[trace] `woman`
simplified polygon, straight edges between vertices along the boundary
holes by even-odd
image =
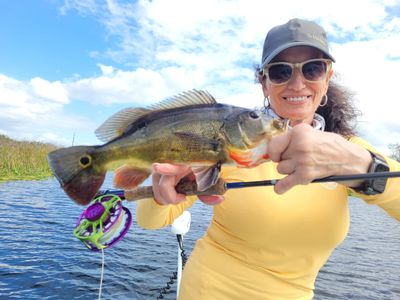
[[[257,73],[266,101],[266,110],[278,117],[290,119],[291,130],[272,139],[269,145],[268,153],[272,161],[251,169],[240,169],[233,167],[223,167],[221,175],[226,181],[246,181],[282,178],[276,186],[229,191],[223,196],[198,197],[205,203],[215,205],[212,221],[205,235],[197,243],[185,268],[181,284],[179,299],[311,299],[317,274],[332,252],[345,238],[349,225],[349,212],[347,199],[349,191],[369,203],[379,205],[393,217],[400,220],[400,184],[394,179],[361,182],[357,181],[338,184],[309,184],[312,180],[326,176],[375,172],[381,170],[400,171],[400,163],[380,155],[368,144],[354,135],[351,122],[355,114],[346,94],[330,83],[333,73],[332,66],[333,58],[329,52],[324,30],[315,23],[294,18],[287,23],[273,28],[267,35],[264,45],[261,65]],[[187,165],[153,164],[153,187],[155,198],[139,201],[137,208],[137,223],[144,228],[159,228],[169,224],[197,199],[176,194],[174,187],[181,178],[191,172]]]

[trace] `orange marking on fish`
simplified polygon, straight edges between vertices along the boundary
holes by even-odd
[[[248,151],[244,152],[245,151],[240,152],[230,151],[229,154],[230,156],[238,165],[248,167],[253,161],[251,153],[251,152]]]

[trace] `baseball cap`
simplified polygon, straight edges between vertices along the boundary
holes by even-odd
[[[329,52],[327,39],[326,37],[326,33],[322,27],[313,22],[296,18],[290,20],[286,23],[272,28],[268,33],[265,39],[263,49],[261,67],[262,68],[281,52],[286,49],[296,46],[310,46],[316,48],[324,53],[326,57],[334,61],[335,61],[333,57]]]

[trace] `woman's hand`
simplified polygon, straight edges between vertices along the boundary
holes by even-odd
[[[154,163],[152,167],[152,182],[154,197],[156,202],[162,205],[173,204],[177,204],[186,200],[186,196],[182,194],[178,194],[175,189],[175,187],[183,177],[193,174],[191,168],[187,165],[181,165],[162,163]],[[219,195],[215,195],[211,196],[198,196],[199,199],[206,204],[210,205],[214,205],[219,203],[224,200],[223,196]]]
[[[274,188],[276,193],[280,194],[284,193],[296,185],[301,184],[305,185],[315,179],[335,175],[358,174],[367,172],[372,160],[370,153],[364,148],[350,142],[337,134],[315,130],[310,125],[304,124],[298,124],[291,130],[284,134],[272,138],[269,144],[268,151],[271,160],[278,163],[277,169],[279,173],[288,175],[278,182]],[[349,181],[342,183],[348,186],[355,187],[362,183],[359,181]]]

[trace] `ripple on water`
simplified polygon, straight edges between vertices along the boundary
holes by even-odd
[[[43,181],[27,181],[4,183],[0,184],[0,237],[0,299],[94,299],[98,296],[101,270],[101,253],[88,250],[84,245],[73,236],[72,231],[79,216],[84,208],[75,204],[67,198],[54,178]],[[384,300],[400,299],[400,245],[399,241],[400,227],[397,222],[387,217],[383,211],[376,207],[367,205],[353,198],[350,202],[351,225],[348,237],[335,251],[317,278],[315,296],[315,300],[336,299]],[[176,269],[176,239],[170,232],[169,228],[153,231],[143,230],[133,225],[125,238],[115,246],[105,251],[105,259],[103,299],[154,299]],[[192,215],[191,231],[185,236],[185,248],[189,254],[195,242],[207,228],[211,214],[211,209],[197,202],[191,209]],[[164,299],[174,299],[175,286],[171,287]],[[135,203],[126,203],[127,207],[134,213]],[[108,178],[105,185],[111,186],[111,179]]]

